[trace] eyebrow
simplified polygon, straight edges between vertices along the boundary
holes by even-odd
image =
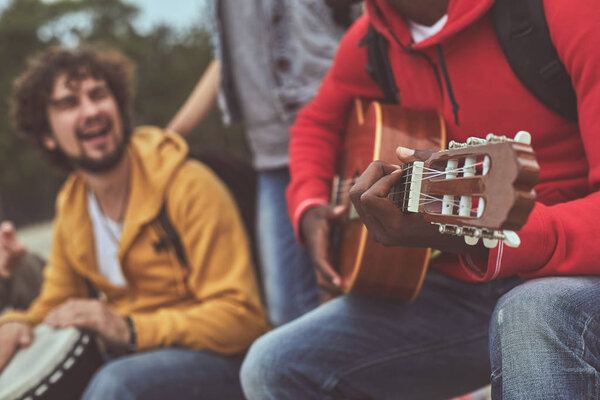
[[[68,94],[58,98],[54,98],[50,97],[47,102],[51,105],[55,105],[64,100],[72,96],[76,96],[73,94]]]
[[[49,104],[54,105],[55,105],[61,101],[66,99],[71,96],[76,96],[75,90],[74,90],[70,88],[69,87],[70,93],[63,95],[62,96],[57,98],[53,98],[51,95],[48,100]],[[104,82],[98,82],[98,83],[88,90],[88,92],[90,92],[99,89],[108,89],[108,85]]]

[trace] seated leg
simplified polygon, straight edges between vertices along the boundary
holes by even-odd
[[[269,333],[256,341],[250,350],[242,367],[241,377],[245,395],[249,400],[324,399],[415,399],[450,398],[488,384],[490,375],[487,344],[489,320],[498,297],[515,285],[510,280],[477,285],[460,282],[430,271],[420,294],[414,302],[408,304],[353,295],[347,295],[330,301],[304,316]]]
[[[498,399],[550,400],[555,399],[591,399],[600,397],[599,350],[600,340],[600,277],[549,277],[528,281],[503,296],[496,307],[490,327],[490,339],[493,398]]]
[[[242,356],[224,356],[206,351],[197,351],[175,348],[150,351],[118,358],[110,361],[97,371],[82,397],[85,400],[130,400],[134,399],[155,400],[173,399],[218,400],[228,399],[235,400],[244,400],[239,381],[239,369],[242,360]]]

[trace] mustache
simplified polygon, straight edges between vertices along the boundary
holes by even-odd
[[[95,117],[89,118],[85,121],[83,127],[78,128],[74,131],[78,139],[87,139],[91,137],[99,136],[107,132],[113,127],[113,122],[108,116],[100,115]],[[88,133],[84,133],[89,127],[98,127],[93,134]]]

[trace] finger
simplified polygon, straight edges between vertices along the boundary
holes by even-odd
[[[382,161],[373,161],[358,178],[350,190],[351,199],[354,191],[354,195],[358,194],[359,195],[370,187],[376,182],[384,176],[388,175],[399,169],[399,166],[397,165],[386,163]]]
[[[18,343],[12,338],[6,344],[5,342],[1,343],[0,350],[0,371],[6,366],[14,354],[17,349]]]
[[[313,257],[313,261],[318,271],[323,274],[323,277],[329,282],[335,286],[341,286],[341,278],[334,269],[331,264],[329,260],[327,247],[329,243],[328,244],[328,240],[325,246],[321,245],[316,248]]]
[[[9,278],[14,270],[17,268],[25,251],[25,249],[16,236],[14,225],[9,221],[5,221],[0,224],[0,276],[4,278]]]
[[[317,281],[318,287],[322,289],[328,293],[330,295],[336,296],[342,293],[342,291],[341,287],[337,286],[336,286],[332,283],[319,271],[317,271]]]
[[[359,213],[360,216],[362,209],[361,204],[361,196],[377,182],[386,176],[395,175],[400,171],[399,166],[382,162],[383,161],[375,161],[370,164],[357,180],[350,190],[349,196],[352,203]]]
[[[408,163],[416,161],[424,161],[428,159],[434,152],[433,150],[416,150],[403,147],[398,147],[396,150],[396,154],[399,160],[403,163]]]
[[[30,329],[28,329],[20,335],[19,340],[18,342],[21,347],[27,347],[31,344],[32,340],[32,333]]]
[[[14,226],[11,221],[3,221],[0,225],[0,239],[10,238],[12,232],[13,234],[14,232]]]
[[[86,315],[93,313],[93,311],[90,306],[89,300],[85,299],[69,299],[48,313],[44,321],[47,324],[55,328],[63,327],[68,325],[74,316],[81,314]]]
[[[324,275],[325,279],[332,283],[334,286],[341,286],[341,279],[332,266],[329,259],[329,249],[330,243],[329,239],[330,229],[328,224],[324,223],[322,227],[317,231],[312,239],[311,253],[313,257],[313,261],[317,269]]]
[[[345,213],[347,209],[347,205],[343,204],[345,205],[337,205],[332,207],[327,210],[327,213],[326,218],[332,220],[340,219]]]

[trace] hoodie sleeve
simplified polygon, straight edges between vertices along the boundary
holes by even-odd
[[[558,0],[544,0],[544,6],[552,40],[571,78],[577,96],[580,134],[589,166],[587,179],[591,193],[577,199],[547,206],[537,202],[526,224],[519,233],[522,245],[515,249],[500,245],[491,251],[488,260],[477,260],[468,255],[461,257],[462,264],[472,279],[487,280],[514,274],[529,278],[552,275],[599,274],[600,247],[596,245],[600,224],[600,191],[600,93],[600,31],[598,25],[600,9],[595,1],[578,0],[568,4]]]
[[[167,196],[168,214],[183,243],[188,261],[188,273],[184,283],[192,297],[186,306],[164,307],[152,312],[136,312],[131,315],[136,329],[139,350],[176,345],[196,349],[208,349],[225,354],[232,354],[244,351],[252,342],[266,330],[266,322],[253,269],[250,249],[245,230],[233,199],[223,184],[205,167],[195,162],[188,162],[171,182]]]
[[[291,181],[286,193],[290,218],[298,238],[299,221],[303,213],[310,207],[321,204],[326,204],[329,200],[331,182],[335,172],[336,160],[341,143],[341,136],[353,99],[357,97],[368,98],[382,98],[383,94],[366,72],[366,47],[359,47],[359,42],[367,32],[368,22],[364,15],[354,24],[342,39],[331,68],[324,78],[316,95],[299,113],[291,130],[289,153]]]

